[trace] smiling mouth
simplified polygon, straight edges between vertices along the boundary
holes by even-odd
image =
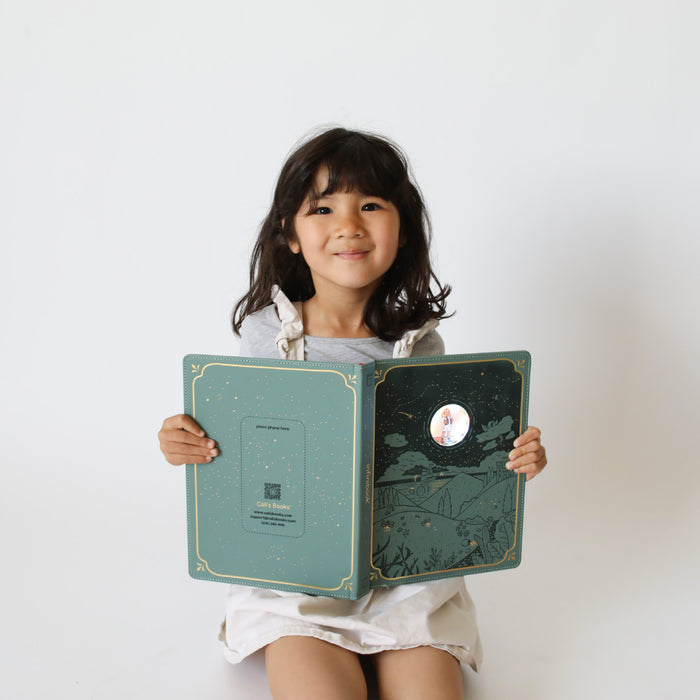
[[[357,260],[362,258],[369,254],[369,251],[342,251],[334,254],[335,256],[345,260]]]

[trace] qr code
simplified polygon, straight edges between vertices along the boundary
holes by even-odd
[[[269,483],[264,483],[264,495],[265,499],[274,500],[281,500],[281,484]]]

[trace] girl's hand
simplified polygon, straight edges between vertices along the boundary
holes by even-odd
[[[193,419],[186,415],[180,414],[165,419],[158,435],[161,450],[170,464],[177,465],[210,462],[218,453],[215,442],[207,438],[205,433]]]
[[[526,480],[528,481],[541,472],[547,464],[546,452],[540,441],[541,432],[538,428],[530,426],[523,434],[514,441],[514,448],[509,455],[509,461],[505,468],[512,470],[516,473],[522,473],[526,475]]]

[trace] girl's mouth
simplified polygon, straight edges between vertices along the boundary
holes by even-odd
[[[348,251],[342,251],[334,254],[335,256],[345,260],[356,260],[361,259],[367,255],[368,255],[369,251],[354,251],[350,250]]]

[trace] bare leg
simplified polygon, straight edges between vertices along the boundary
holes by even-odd
[[[268,645],[265,650],[265,658],[268,681],[274,700],[366,700],[367,690],[364,675],[357,655],[340,647],[312,637],[296,636],[283,637]]]
[[[416,648],[401,650],[392,650],[378,653],[374,657],[377,675],[380,700],[463,700],[462,674],[459,661],[448,652],[428,646],[421,646]]]

